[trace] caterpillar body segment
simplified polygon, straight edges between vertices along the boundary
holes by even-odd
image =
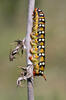
[[[43,49],[37,48],[39,49],[35,48],[33,49],[31,48],[30,52],[32,55],[36,55],[35,54],[40,56],[41,54],[41,56],[44,55],[45,57],[45,53],[43,51],[46,49],[42,48]]]
[[[33,71],[33,75],[36,76],[43,76],[46,81],[46,79],[44,75],[45,63],[45,17],[43,12],[41,12],[43,11],[38,8],[35,8],[34,12],[33,13],[33,22],[32,33],[30,35],[31,39],[30,43],[31,45],[31,49],[30,50],[31,56],[29,58],[33,64],[34,68]]]
[[[37,38],[39,39],[34,39],[30,41],[31,46],[42,45],[46,44],[45,43],[45,39],[43,38]]]
[[[37,53],[39,51],[39,49],[44,49],[45,52],[45,46],[43,45],[37,45],[39,46],[36,45],[34,46],[32,46],[34,47],[30,49],[30,53]],[[37,52],[36,52],[36,51],[37,51]]]

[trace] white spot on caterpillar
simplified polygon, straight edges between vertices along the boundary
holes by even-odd
[[[42,39],[43,42],[45,39]]]
[[[42,73],[43,75],[43,72]]]
[[[45,14],[40,14],[40,16],[43,16]]]
[[[45,63],[43,62],[38,65],[42,66],[40,65],[45,65]]]
[[[41,39],[38,40],[41,41]]]
[[[42,64],[43,65],[45,65],[44,61]]]
[[[39,24],[39,27],[44,27],[46,25],[42,24]]]
[[[41,74],[41,71],[40,72]]]
[[[41,56],[41,53],[39,53],[39,56]]]
[[[45,19],[44,18],[40,18],[39,21],[45,21]]]
[[[40,22],[42,19],[39,19]]]
[[[42,46],[42,48],[45,48],[45,46]]]
[[[41,62],[40,65],[42,65]]]
[[[42,10],[39,9],[38,11],[40,12]]]
[[[42,21],[45,21],[45,19],[42,19]]]
[[[44,33],[44,31],[41,32]]]
[[[39,34],[41,34],[41,31],[39,31]]]
[[[39,56],[44,56],[46,54],[42,53],[39,53]]]
[[[38,40],[39,42],[42,41],[46,40],[41,38]]]
[[[45,46],[39,46],[39,50],[41,48],[45,48]]]
[[[46,25],[42,24],[43,27]]]
[[[43,54],[42,52],[42,56],[45,56],[44,52]]]
[[[42,25],[43,24],[39,24],[40,28]]]

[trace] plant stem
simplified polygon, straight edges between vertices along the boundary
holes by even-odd
[[[30,47],[30,42],[31,38],[30,40],[30,34],[32,31],[32,26],[33,22],[32,19],[32,15],[34,10],[35,0],[29,0],[28,7],[28,16],[27,29],[26,40],[27,52],[26,50],[27,56],[27,66],[28,64],[32,64],[33,63],[29,60],[29,56],[31,56],[30,51],[29,53],[31,46]],[[32,78],[27,80],[27,84],[28,92],[28,100],[34,100],[34,96],[33,87],[33,76]],[[32,72],[33,74],[33,70],[32,68]]]

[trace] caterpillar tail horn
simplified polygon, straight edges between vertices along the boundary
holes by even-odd
[[[43,73],[43,78],[47,81],[46,77]]]

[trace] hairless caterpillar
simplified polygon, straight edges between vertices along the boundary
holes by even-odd
[[[36,76],[43,76],[46,81],[46,79],[44,74],[45,64],[45,17],[43,12],[41,12],[43,11],[38,8],[35,8],[34,12],[33,13],[33,22],[32,33],[30,35],[31,39],[30,43],[31,47],[30,51],[31,55],[29,58],[32,62],[34,67],[33,71],[33,75]]]

